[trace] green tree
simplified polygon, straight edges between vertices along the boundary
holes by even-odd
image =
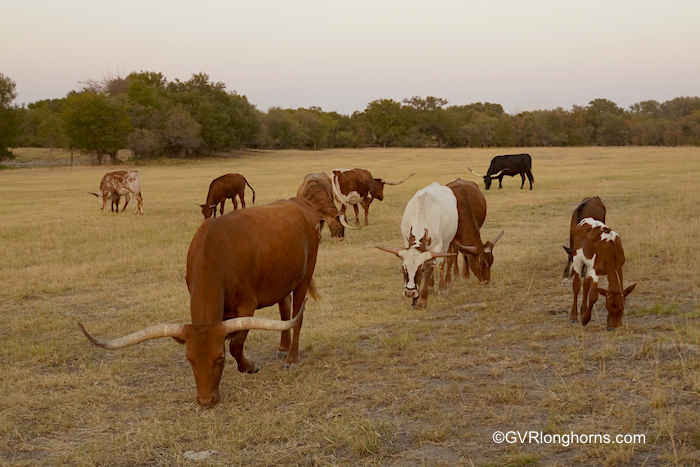
[[[53,100],[43,100],[28,105],[28,108],[24,114],[22,129],[22,144],[27,146],[49,148],[50,152],[53,148],[69,147],[68,138],[65,132],[62,114],[64,99],[55,99]]]
[[[126,138],[132,129],[126,110],[121,102],[108,96],[91,92],[73,93],[67,97],[64,113],[65,128],[72,148],[84,151],[95,155],[97,163],[101,164],[104,155],[109,155],[112,165],[117,163],[117,152],[121,149],[126,147]]]
[[[402,111],[402,107],[400,103],[390,99],[381,99],[370,102],[364,112],[365,123],[370,140],[383,147],[386,147],[395,145],[399,137],[407,131],[409,126]]]
[[[16,99],[17,95],[15,91],[16,83],[10,78],[0,73],[0,160],[9,159],[14,157],[13,153],[8,149],[16,146],[20,136],[21,115],[19,110],[11,103]]]

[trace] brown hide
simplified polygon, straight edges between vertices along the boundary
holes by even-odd
[[[309,200],[298,197],[261,206],[233,212],[219,218],[205,220],[195,235],[188,252],[186,281],[191,295],[191,313],[192,325],[214,325],[228,318],[252,316],[256,309],[279,304],[281,319],[289,319],[289,294],[293,292],[292,315],[296,316],[312,283],[319,242],[319,216]],[[218,383],[223,365],[219,368],[217,363],[226,336],[207,336],[188,345],[187,354],[193,365],[200,403],[218,397]],[[231,335],[230,352],[237,361],[239,371],[254,372],[257,366],[243,356],[243,347],[248,331],[240,331]],[[299,363],[298,347],[300,324],[294,330],[293,340],[289,348],[289,331],[283,331],[280,350],[289,350],[287,364]]]
[[[231,173],[219,177],[211,182],[205,204],[201,205],[202,213],[206,219],[212,216],[216,217],[216,208],[220,203],[220,214],[224,214],[224,208],[226,199],[231,199],[235,210],[239,209],[236,197],[240,198],[242,208],[246,208],[245,199],[245,186],[247,185],[253,193],[252,202],[255,203],[255,192],[244,177],[237,173]]]
[[[490,280],[490,268],[493,263],[493,254],[492,250],[494,242],[483,243],[480,234],[480,229],[485,220],[487,211],[486,200],[476,183],[459,178],[445,185],[452,190],[457,199],[459,220],[457,233],[449,251],[461,251],[464,255],[469,267],[480,282],[486,285]],[[454,261],[455,273],[458,274],[457,258],[449,258],[447,264],[448,274],[447,281],[451,280],[451,266]],[[469,252],[459,248],[458,245],[471,247]],[[469,270],[465,265],[463,275],[469,277]]]
[[[613,235],[612,230],[602,223],[594,224],[587,222],[581,222],[574,228],[574,251],[580,251],[589,260],[594,259],[592,270],[596,277],[607,276],[608,284],[608,289],[601,289],[593,279],[585,263],[579,273],[574,266],[573,292],[574,296],[570,317],[571,322],[577,322],[577,302],[582,279],[583,285],[582,303],[580,308],[582,324],[587,325],[591,318],[591,311],[600,293],[606,296],[607,322],[607,329],[611,330],[620,326],[624,312],[626,298],[636,285],[635,284],[623,290],[623,277],[622,268],[625,262],[625,257],[620,236],[615,233],[613,242],[601,237]],[[578,260],[574,260],[575,267]]]
[[[605,206],[600,198],[596,196],[595,197],[585,198],[574,210],[571,218],[570,229],[570,240],[569,247],[563,247],[569,257],[563,274],[564,279],[570,277],[573,272],[571,268],[574,252],[574,230],[582,219],[589,217],[599,221],[605,223],[606,210]]]
[[[321,217],[322,221],[321,229],[323,226],[323,222],[327,223],[332,237],[340,240],[344,240],[344,227],[339,220],[340,213],[333,201],[332,183],[330,177],[324,173],[307,174],[296,193],[296,197],[302,197],[310,201]]]
[[[134,213],[138,213],[143,214],[143,201],[141,193],[141,178],[139,172],[134,170],[128,170],[126,171],[117,171],[105,174],[100,184],[100,193],[90,193],[97,197],[100,203],[100,207],[104,213],[107,209],[107,200],[111,200],[112,210],[114,210],[115,201],[118,213],[118,204],[121,196],[126,196],[126,201],[122,212],[129,203],[129,194],[133,194],[137,202],[137,206]]]
[[[357,205],[361,204],[364,210],[365,216],[365,225],[368,225],[368,213],[369,207],[374,199],[381,201],[383,200],[383,191],[385,182],[381,179],[375,179],[367,169],[356,168],[345,171],[337,170],[332,171],[337,181],[341,193],[346,196],[354,192],[360,196],[356,203],[350,202],[353,206],[356,222],[359,223],[359,210]],[[347,205],[341,204],[341,214],[345,214]],[[342,202],[343,201],[335,197]]]

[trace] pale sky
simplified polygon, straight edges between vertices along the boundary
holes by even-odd
[[[207,73],[212,81],[226,83],[227,89],[246,96],[259,110],[266,111],[271,107],[294,108],[315,106],[345,114],[363,111],[372,100],[434,96],[447,99],[450,105],[490,102],[501,104],[508,113],[588,104],[593,99],[606,98],[625,108],[644,100],[666,101],[679,96],[700,96],[700,0],[361,0],[357,1],[309,0],[202,0],[196,1],[164,0],[0,0],[0,72],[17,82],[18,104],[63,97],[86,80],[126,75],[133,71],[159,71],[169,80],[188,80],[194,73]]]

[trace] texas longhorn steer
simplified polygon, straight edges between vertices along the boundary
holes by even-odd
[[[365,220],[364,225],[368,225],[368,213],[369,207],[374,199],[381,201],[384,199],[383,191],[385,185],[397,185],[402,183],[415,174],[412,174],[399,181],[395,182],[387,181],[383,179],[373,178],[369,170],[358,168],[352,169],[339,169],[333,170],[333,183],[332,185],[334,197],[341,205],[341,213],[345,214],[347,207],[353,207],[355,215],[356,221],[359,225],[359,213],[358,204],[362,205],[365,215]]]
[[[330,177],[325,173],[321,172],[306,175],[297,192],[297,196],[305,198],[310,201],[317,211],[321,218],[321,231],[325,222],[327,223],[332,237],[340,241],[344,240],[345,227],[351,230],[357,230],[363,227],[353,227],[348,224],[345,218],[345,214],[341,214],[333,201],[332,183]]]
[[[585,198],[574,210],[571,218],[570,231],[570,239],[569,247],[563,246],[568,256],[567,263],[563,273],[563,278],[569,278],[573,273],[571,267],[575,251],[574,248],[574,231],[578,224],[586,217],[605,223],[606,209],[602,201],[599,197],[595,197]]]
[[[249,329],[282,330],[279,351],[288,351],[287,365],[299,362],[299,334],[302,323],[301,312],[307,292],[315,299],[319,299],[313,279],[319,242],[319,215],[306,199],[296,197],[262,206],[232,212],[217,219],[205,219],[191,242],[187,258],[186,282],[191,296],[190,308],[192,324],[164,325],[153,326],[114,341],[105,342],[95,339],[82,329],[91,342],[104,348],[120,348],[155,338],[170,337],[186,345],[186,356],[192,365],[197,388],[196,401],[203,406],[215,404],[220,398],[219,385],[224,367],[225,341],[230,338],[229,352],[236,359],[239,371],[251,373],[258,371],[258,366],[243,356],[243,347]],[[278,304],[282,321],[257,319],[252,317],[256,309],[270,306]],[[290,346],[290,330],[293,326],[294,332]],[[295,320],[289,322],[290,310]]]
[[[591,318],[591,312],[599,294],[606,296],[607,322],[607,330],[611,330],[620,326],[626,302],[626,298],[636,286],[635,284],[623,289],[623,278],[622,267],[625,262],[625,257],[620,236],[603,223],[591,218],[585,218],[574,228],[574,243],[575,255],[573,259],[574,278],[573,283],[573,303],[569,319],[573,323],[577,322],[577,300],[583,278],[583,294],[581,308],[581,321],[583,326],[587,325]],[[601,279],[607,279],[608,287],[607,289],[598,286]]]
[[[402,219],[401,230],[405,243],[405,249],[377,248],[396,255],[403,260],[404,286],[404,296],[413,299],[411,308],[426,308],[427,298],[434,285],[433,271],[437,263],[444,270],[445,258],[456,255],[456,253],[448,253],[448,249],[457,232],[458,222],[457,200],[451,189],[435,182],[427,187],[418,191],[408,202]],[[440,292],[446,288],[441,272],[438,289]]]
[[[143,201],[141,193],[141,178],[139,172],[134,170],[129,170],[125,171],[118,171],[105,174],[100,185],[100,193],[88,192],[98,198],[100,209],[105,213],[107,209],[107,200],[114,202],[115,198],[118,202],[120,196],[126,195],[127,199],[122,212],[126,207],[129,200],[128,194],[133,194],[137,202],[137,207],[134,213],[139,213],[143,216]]]
[[[514,176],[520,174],[522,181],[520,189],[524,186],[526,174],[529,181],[531,191],[534,178],[531,172],[532,163],[530,154],[517,154],[515,155],[502,155],[494,157],[491,162],[486,175],[477,174],[469,168],[468,169],[475,175],[483,178],[485,185],[485,189],[489,190],[493,179],[498,178],[500,190],[502,187],[502,180],[505,175]]]
[[[248,183],[244,176],[237,173],[232,173],[218,177],[211,182],[205,204],[200,205],[205,220],[213,215],[216,219],[216,208],[220,203],[220,214],[223,215],[226,198],[231,199],[234,207],[234,211],[238,209],[237,195],[240,199],[242,208],[246,207],[244,195],[246,185],[252,190],[252,203],[255,204],[255,193],[252,187]]]
[[[465,256],[466,263],[463,273],[464,277],[468,277],[470,268],[482,286],[490,282],[490,269],[494,261],[493,248],[504,232],[502,230],[493,240],[483,243],[480,234],[480,229],[485,220],[487,211],[485,198],[475,183],[458,178],[446,185],[456,196],[459,220],[457,233],[449,251],[458,251]],[[454,261],[455,277],[458,272],[458,257],[447,259],[447,275],[446,279],[448,286],[451,279],[451,266]]]

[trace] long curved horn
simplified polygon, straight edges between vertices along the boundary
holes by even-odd
[[[365,225],[359,226],[352,226],[348,224],[345,218],[344,214],[340,214],[338,217],[339,222],[346,228],[352,230],[358,230],[362,229]]]
[[[96,194],[98,193],[90,192],[86,192],[89,194],[91,194],[99,198],[100,195]]]
[[[107,349],[117,349],[133,345],[156,338],[167,337],[179,338],[182,332],[184,325],[166,324],[152,326],[133,333],[118,339],[107,341],[103,341],[92,336],[88,333],[81,323],[77,324],[91,343],[99,347]]]
[[[492,175],[489,177],[493,179],[496,178],[497,178],[507,169],[504,169],[500,171],[497,173],[498,174]]]
[[[498,240],[500,239],[504,232],[505,231],[501,231],[494,239],[489,242],[487,242],[487,245],[489,245],[484,248],[484,252],[486,253],[490,253]]]
[[[395,182],[387,181],[383,179],[382,178],[382,183],[389,185],[396,185],[400,184],[404,182],[409,178],[414,175],[416,174],[414,173],[411,174],[402,180]]]
[[[486,175],[482,175],[475,172],[471,169],[468,167],[467,167],[470,172],[475,175],[479,177],[483,177]]]
[[[296,317],[291,320],[277,320],[264,318],[246,317],[242,317],[230,319],[224,321],[224,329],[229,334],[238,331],[256,329],[274,331],[282,331],[291,329],[301,321],[305,308],[307,298],[306,297]]]
[[[465,246],[455,242],[456,245],[461,251],[469,253],[474,255],[478,255],[479,253],[479,248],[476,246]]]
[[[392,253],[398,256],[399,254],[400,249],[393,249],[379,246],[375,246],[375,248],[379,249],[386,252]]]

